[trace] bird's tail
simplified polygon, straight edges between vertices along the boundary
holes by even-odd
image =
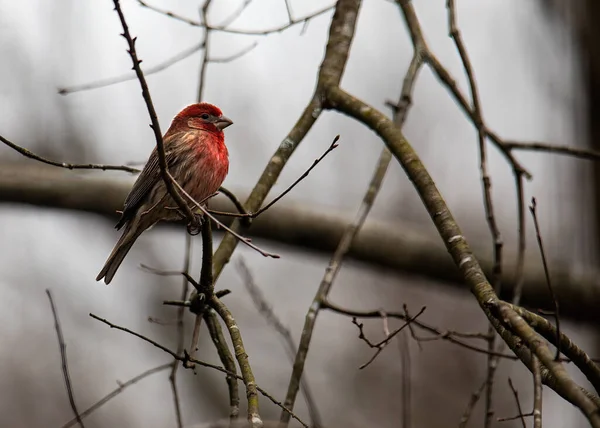
[[[133,220],[127,224],[120,239],[119,239],[101,271],[96,278],[96,282],[104,278],[105,284],[109,284],[112,280],[116,272],[131,248],[137,239],[145,229],[144,227],[140,227],[139,221]]]

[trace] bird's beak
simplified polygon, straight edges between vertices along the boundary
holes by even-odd
[[[223,115],[221,115],[217,120],[215,123],[215,126],[221,130],[222,130],[229,126],[233,124],[233,121],[225,116]]]

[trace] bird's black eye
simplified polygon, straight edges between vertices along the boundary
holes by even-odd
[[[209,117],[209,115],[205,113],[201,115],[201,118],[205,120],[207,120]]]

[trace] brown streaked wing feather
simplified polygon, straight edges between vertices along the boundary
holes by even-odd
[[[157,149],[155,147],[142,171],[135,182],[124,203],[123,212],[115,228],[118,230],[136,213],[137,209],[151,190],[161,178],[160,169],[158,160]],[[165,157],[167,165],[170,169],[173,165],[176,158],[176,152],[172,150],[165,150]],[[170,141],[179,136],[178,134],[173,134],[164,138],[163,144],[168,147]]]

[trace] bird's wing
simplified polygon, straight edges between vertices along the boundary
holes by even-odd
[[[158,156],[156,147],[155,147],[142,171],[136,180],[125,201],[123,211],[120,219],[116,226],[117,231],[136,213],[138,208],[143,202],[145,198],[158,181],[162,179],[160,169]],[[165,150],[165,157],[168,168],[172,167],[176,158],[176,153],[171,150]],[[165,137],[163,142],[166,147],[170,146],[169,141],[178,135],[173,134]]]

